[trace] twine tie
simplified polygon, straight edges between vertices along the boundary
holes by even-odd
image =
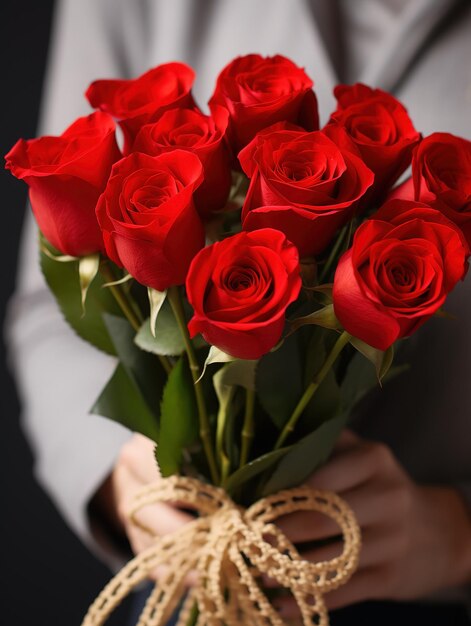
[[[108,584],[90,607],[81,626],[101,626],[119,603],[157,567],[161,573],[136,626],[164,626],[184,597],[177,625],[187,626],[195,603],[199,609],[195,626],[237,626],[248,624],[255,626],[283,626],[284,622],[261,588],[261,576],[272,578],[291,593],[297,602],[304,626],[329,626],[328,615],[323,596],[346,582],[357,567],[361,541],[359,528],[354,514],[345,502],[334,493],[317,490],[304,486],[283,491],[260,500],[246,509],[237,506],[223,489],[203,483],[193,478],[172,476],[145,487],[137,493],[129,513],[132,523],[153,536],[154,543],[128,563]],[[298,511],[317,511],[333,519],[339,526],[343,536],[343,552],[329,561],[314,563],[302,559],[295,547],[274,523],[277,518]],[[178,502],[197,511],[200,516],[170,535],[158,536],[138,521],[137,514],[143,507],[160,502]],[[187,592],[186,577],[191,570],[197,572],[196,584]]]

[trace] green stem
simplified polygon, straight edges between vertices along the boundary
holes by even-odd
[[[286,440],[293,431],[298,421],[304,410],[316,392],[338,356],[351,339],[351,335],[344,331],[339,337],[323,365],[303,394],[292,414],[279,436],[274,449],[276,450],[282,447]]]
[[[254,390],[247,389],[246,394],[245,413],[241,439],[241,450],[239,467],[241,468],[247,464],[254,435],[254,412],[255,394]]]
[[[230,396],[224,406],[220,406],[217,417],[216,438],[216,456],[219,461],[220,472],[221,474],[220,485],[224,486],[230,471],[230,461],[224,449],[224,437],[228,410],[232,402],[235,390],[234,386],[230,392]]]
[[[178,287],[171,287],[168,291],[168,298],[174,313],[184,341],[189,363],[191,374],[193,378],[199,418],[200,435],[208,462],[209,467],[213,483],[217,485],[219,482],[219,475],[212,446],[209,422],[202,385],[200,379],[200,369],[187,327],[180,291]]]
[[[355,220],[356,219],[352,218],[349,223],[348,226],[348,230],[347,237],[345,243],[345,247],[344,251],[348,250],[351,244],[351,240],[355,229]]]
[[[116,301],[135,332],[138,332],[143,323],[143,319],[136,303],[132,301],[130,297],[123,288],[123,286],[114,284],[108,287],[111,291]],[[115,281],[116,279],[110,266],[106,263],[102,263],[100,267],[101,272],[107,282],[111,283]],[[159,361],[167,374],[171,373],[172,367],[167,357],[158,355]]]
[[[121,285],[113,285],[113,284],[108,287],[111,291],[116,301],[127,319],[135,331],[137,332],[142,324],[142,320],[129,301]],[[106,281],[110,283],[114,282],[116,279],[110,266],[106,262],[101,264],[100,270]]]
[[[335,261],[340,250],[345,240],[346,236],[349,231],[349,225],[346,225],[340,232],[334,245],[319,277],[319,284],[323,284],[323,283],[328,276],[332,266]]]

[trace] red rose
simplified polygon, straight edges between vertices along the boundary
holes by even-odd
[[[334,279],[333,297],[335,314],[349,333],[376,348],[385,350],[398,339],[413,333],[442,306],[448,294],[466,273],[469,249],[460,230],[439,212],[423,204],[401,200],[394,200],[385,204],[373,219],[366,221],[356,231],[352,247],[340,259]]]
[[[358,148],[362,158],[375,175],[374,194],[376,199],[384,197],[389,189],[410,164],[414,147],[420,139],[420,135],[415,129],[404,106],[390,94],[378,89],[374,89],[359,83],[351,86],[339,85],[333,90],[338,102],[337,110],[332,114],[329,124],[337,124],[344,127]]]
[[[280,125],[262,132],[238,155],[243,170],[251,180],[242,213],[243,226],[245,230],[270,227],[280,230],[297,246],[301,257],[316,255],[323,251],[330,242],[337,229],[350,219],[359,201],[373,182],[374,176],[358,155],[335,143],[321,131],[308,132],[301,130],[283,129]]]
[[[281,232],[271,229],[264,229],[251,233],[243,232],[204,248],[193,260],[186,281],[187,297],[194,309],[194,317],[188,322],[191,336],[201,333],[207,342],[238,358],[247,359],[258,359],[276,345],[283,333],[286,307],[297,299],[301,286],[297,250]]]
[[[125,269],[143,285],[162,291],[172,285],[183,284],[191,260],[204,244],[204,228],[193,204],[193,194],[203,178],[201,162],[194,154],[176,149],[172,152],[153,157],[139,153],[131,154],[114,165],[108,184],[97,205],[97,218],[102,229],[107,254],[112,261]]]
[[[448,133],[433,133],[422,141],[414,151],[412,165],[412,178],[407,181],[393,192],[393,197],[419,200],[428,204],[439,210],[462,229],[468,241],[471,242],[471,142]]]
[[[209,117],[196,110],[184,109],[175,109],[165,112],[157,122],[143,126],[137,136],[133,146],[133,150],[152,155],[156,155],[179,148],[190,151],[197,155],[202,163],[204,171],[204,183],[197,189],[194,200],[197,209],[201,216],[208,216],[214,211],[223,208],[227,200],[231,185],[231,173],[229,155],[224,139],[228,121],[228,114],[226,110],[220,107],[214,107],[213,115]]]
[[[298,67],[290,60],[280,55],[264,58],[256,53],[235,59],[225,67],[219,75],[214,93],[210,101],[210,106],[217,104],[227,108],[230,116],[228,136],[234,156],[250,142],[260,130],[280,121],[292,122],[298,124],[307,130],[314,130],[319,127],[317,101],[312,89],[313,81],[308,77],[303,69]]]
[[[125,137],[125,153],[129,152],[129,148],[141,126],[155,120],[158,115],[170,108],[195,106],[191,91],[195,76],[194,70],[182,63],[168,63],[153,68],[137,78],[128,80],[119,79],[94,81],[88,88],[85,94],[91,105],[109,113],[118,119]]]
[[[115,136],[115,123],[107,113],[96,112],[86,117],[79,118],[59,137],[47,136],[27,141],[20,139],[6,156],[6,168],[11,170],[12,174],[28,183],[31,206],[40,229],[47,240],[63,254],[79,257],[104,250],[103,238],[95,214],[96,203],[106,184],[113,163],[121,158]]]

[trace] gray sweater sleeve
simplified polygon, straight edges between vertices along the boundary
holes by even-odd
[[[113,553],[97,540],[91,531],[87,508],[89,500],[110,471],[122,444],[131,436],[126,429],[104,418],[89,414],[89,409],[114,369],[114,359],[103,354],[77,337],[64,320],[52,295],[45,284],[38,262],[37,229],[29,214],[23,232],[17,288],[10,305],[6,332],[11,366],[14,371],[22,401],[22,424],[35,454],[35,473],[38,481],[49,495],[69,525],[93,551],[113,565]],[[56,134],[61,132],[77,117],[91,111],[83,95],[89,83],[97,77],[125,76],[139,68],[139,42],[133,46],[134,58],[128,59],[125,49],[116,49],[116,24],[126,23],[128,29],[139,28],[136,17],[128,16],[123,22],[119,0],[106,10],[107,0],[65,0],[58,4],[43,99],[40,134]]]

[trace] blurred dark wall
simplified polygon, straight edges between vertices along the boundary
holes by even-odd
[[[93,558],[66,527],[48,499],[34,481],[32,474],[33,458],[19,427],[19,402],[5,363],[5,348],[2,336],[0,351],[0,484],[1,488],[0,521],[0,625],[5,626],[78,626],[88,605],[109,578],[109,572]],[[53,0],[24,0],[20,2],[2,2],[0,10],[1,105],[0,126],[0,153],[2,158],[19,137],[29,138],[35,136],[53,7]],[[26,200],[26,187],[1,168],[0,173],[0,201],[1,207],[0,238],[0,324],[3,329],[6,304],[14,288],[17,253]]]

